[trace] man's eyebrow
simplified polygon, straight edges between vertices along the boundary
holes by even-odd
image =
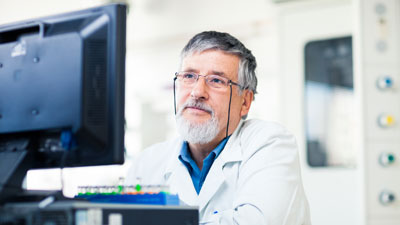
[[[197,70],[196,70],[192,68],[186,68],[186,69],[182,71],[187,72],[192,72],[197,73]]]
[[[225,77],[225,73],[220,71],[212,71],[212,74],[216,75],[223,76]]]
[[[209,73],[209,74],[222,76],[223,77],[227,77],[224,72],[220,71],[214,71],[214,70]],[[183,71],[185,72],[189,72],[198,73],[199,71],[195,69],[188,67],[190,68],[187,68]]]

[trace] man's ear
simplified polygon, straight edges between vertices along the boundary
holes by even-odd
[[[243,101],[241,109],[241,113],[240,116],[243,117],[243,116],[248,114],[251,104],[253,100],[254,94],[252,91],[248,90],[243,90]]]

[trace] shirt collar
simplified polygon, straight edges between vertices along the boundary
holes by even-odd
[[[187,141],[183,141],[179,157],[180,160],[190,164],[194,161],[191,156],[190,151],[189,153],[188,143]],[[218,145],[206,158],[207,159],[211,154],[212,152],[215,156],[214,159],[218,157],[224,148],[227,142],[231,136],[227,136],[229,137],[224,138]]]

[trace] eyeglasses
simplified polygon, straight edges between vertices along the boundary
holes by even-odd
[[[228,78],[217,75],[202,75],[191,72],[177,72],[176,71],[174,80],[178,80],[180,84],[186,87],[192,87],[198,80],[200,76],[204,77],[207,85],[208,85],[213,88],[218,89],[223,89],[229,86],[230,85],[235,85],[242,89],[244,89],[240,84],[236,83],[229,79]]]

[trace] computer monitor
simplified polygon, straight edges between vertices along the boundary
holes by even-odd
[[[29,169],[42,168],[71,167],[114,164],[122,164],[124,160],[124,114],[126,23],[126,6],[122,4],[113,4],[95,8],[36,19],[0,26],[0,200],[19,192],[24,177]]]

